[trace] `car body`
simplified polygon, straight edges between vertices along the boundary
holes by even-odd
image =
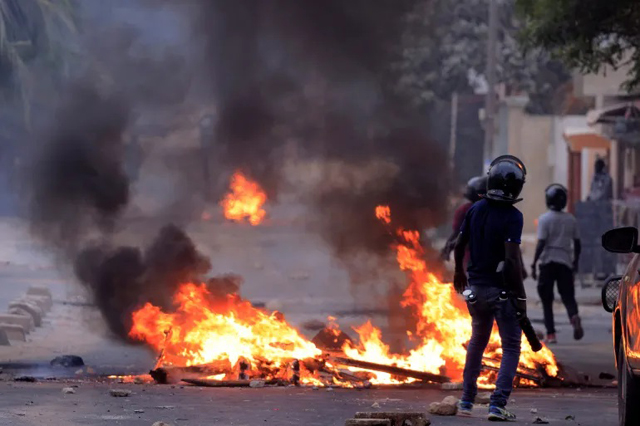
[[[638,229],[630,227],[620,228],[609,231],[602,236],[602,244],[605,249],[614,253],[631,253],[635,254],[627,266],[623,275],[609,278],[606,282],[602,292],[603,307],[612,314],[612,326],[613,344],[618,374],[619,421],[620,426],[640,425],[640,270],[640,246],[638,246]]]

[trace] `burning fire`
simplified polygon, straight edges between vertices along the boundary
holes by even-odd
[[[277,313],[268,314],[254,307],[247,301],[243,300],[237,295],[229,295],[221,300],[216,300],[203,284],[198,285],[190,283],[181,286],[174,298],[176,308],[174,313],[165,313],[159,308],[148,303],[133,314],[133,326],[130,332],[132,338],[144,340],[160,353],[159,365],[189,366],[215,363],[220,366],[221,372],[232,372],[234,367],[243,361],[249,364],[249,370],[260,374],[266,370],[274,371],[274,378],[294,360],[312,358],[321,355],[321,351],[312,343],[304,338]]]
[[[230,191],[221,202],[224,212],[225,218],[239,222],[246,220],[253,226],[259,225],[263,220],[266,214],[263,206],[267,199],[266,194],[258,184],[250,180],[239,171],[237,171],[231,176]]]
[[[404,294],[403,306],[411,308],[418,319],[416,333],[409,336],[418,346],[399,360],[397,356],[388,354],[388,348],[380,341],[380,332],[369,324],[357,329],[360,339],[360,349],[349,348],[345,351],[351,358],[387,363],[391,362],[408,369],[438,373],[444,366],[448,375],[454,378],[460,378],[466,355],[465,345],[471,337],[471,323],[462,300],[456,295],[452,285],[440,282],[437,277],[428,271],[418,232],[399,229],[397,233],[398,241],[395,246],[398,264],[407,275],[410,283]],[[546,347],[536,353],[532,351],[527,341],[523,339],[522,353],[520,359],[520,367],[535,370],[538,365],[544,366],[547,374],[551,376],[557,376],[558,368],[552,352]],[[494,359],[501,357],[500,338],[497,328],[493,329],[489,345],[485,353],[486,358]],[[391,224],[389,207],[379,206],[376,210],[376,216],[385,223]],[[385,357],[389,361],[382,361]]]
[[[303,383],[352,385],[348,380],[343,380],[333,361],[324,359],[325,354],[313,343],[304,337],[277,312],[269,313],[256,308],[235,294],[222,297],[213,295],[204,284],[187,283],[182,285],[174,297],[175,310],[166,312],[148,303],[133,314],[132,338],[144,341],[159,353],[158,366],[186,366],[205,365],[214,368],[207,378],[214,380],[237,379],[239,370],[251,378],[290,380],[293,374]],[[394,248],[399,266],[406,274],[409,283],[404,293],[402,304],[413,312],[417,320],[417,327],[414,333],[407,333],[415,348],[406,354],[393,354],[382,339],[381,331],[368,322],[354,329],[359,337],[359,344],[345,343],[342,349],[346,356],[353,359],[435,374],[445,374],[454,379],[460,379],[466,356],[465,346],[471,336],[471,323],[464,304],[454,291],[452,285],[442,282],[428,270],[417,231],[398,229],[393,231],[397,237]],[[558,368],[552,352],[545,346],[542,351],[534,353],[524,338],[519,370],[527,372],[542,366],[550,376],[557,376]],[[501,354],[499,333],[494,329],[485,356],[490,366],[495,366]],[[371,383],[402,383],[416,380],[402,378],[386,373],[366,373]],[[376,216],[386,225],[392,225],[390,208],[380,205],[376,210]],[[252,188],[251,194],[264,194],[238,173],[234,184],[239,188]],[[338,336],[341,331],[331,318],[328,330]],[[482,385],[490,385],[492,372],[481,377]],[[349,367],[353,378],[361,369]],[[233,196],[248,193],[234,190]]]

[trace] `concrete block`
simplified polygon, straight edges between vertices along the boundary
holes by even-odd
[[[32,317],[25,310],[20,310],[21,314],[11,314],[13,313],[5,314],[0,314],[0,323],[10,324],[17,325],[21,326],[27,333],[35,329],[35,325]]]
[[[30,299],[30,298],[42,300],[48,308],[49,310],[53,305],[53,300],[51,297],[43,295],[31,294],[27,292],[24,297],[25,298]]]
[[[47,287],[41,286],[31,286],[27,291],[27,295],[44,296],[45,296],[52,300],[52,295],[50,291]]]
[[[10,341],[5,331],[1,329],[0,330],[0,346],[11,346]]]
[[[26,342],[26,334],[23,328],[19,325],[2,323],[0,321],[0,330],[3,330],[10,341],[19,341]]]
[[[23,300],[30,301],[38,305],[38,307],[44,312],[42,313],[47,313],[51,309],[52,303],[50,299],[45,296],[44,296],[25,295],[22,299]]]
[[[345,426],[394,426],[389,419],[349,419],[345,421]]]
[[[32,316],[35,326],[38,327],[42,326],[42,320],[43,314],[39,307],[35,304],[29,301],[20,300],[22,301],[14,301],[9,304],[9,309],[15,308],[19,308],[27,312]]]
[[[429,418],[424,413],[416,412],[357,412],[355,416],[356,419],[388,419],[390,422],[390,426],[402,426],[409,423],[414,426],[429,426],[431,423]]]

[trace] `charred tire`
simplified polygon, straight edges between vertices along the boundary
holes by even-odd
[[[640,401],[640,380],[632,374],[627,362],[626,356],[624,352],[624,345],[620,344],[618,347],[618,399],[619,421],[619,426],[635,426],[640,425],[640,404],[637,403]]]

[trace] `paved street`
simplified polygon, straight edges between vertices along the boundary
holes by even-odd
[[[32,383],[0,382],[0,425],[73,424],[99,425],[103,424],[150,425],[157,420],[177,425],[219,424],[224,425],[340,425],[357,411],[376,410],[394,411],[398,410],[427,411],[429,404],[453,393],[433,389],[393,390],[322,390],[282,388],[258,389],[203,389],[188,387],[104,384],[92,382],[67,382],[59,381]],[[292,323],[299,326],[309,319],[323,320],[328,314],[335,314],[344,331],[370,317],[385,331],[386,321],[383,308],[378,314],[374,309],[384,298],[384,286],[374,282],[370,287],[349,285],[347,273],[316,237],[294,227],[270,226],[255,228],[197,223],[189,228],[190,234],[206,254],[211,256],[215,273],[237,272],[246,279],[241,292],[252,300],[266,303],[268,308],[282,310]],[[82,300],[82,294],[65,268],[32,243],[20,223],[4,224],[6,243],[0,256],[0,297],[0,305],[6,305],[33,284],[49,285],[54,295],[55,304],[43,327],[30,334],[26,343],[15,342],[11,347],[0,347],[0,363],[45,362],[58,355],[72,353],[82,356],[87,364],[104,373],[146,372],[153,364],[154,354],[139,346],[131,346],[108,339],[98,313],[92,307],[67,303]],[[511,406],[523,424],[530,424],[537,417],[545,418],[552,424],[615,425],[617,409],[615,388],[515,390]],[[552,348],[560,361],[596,378],[600,372],[615,373],[611,352],[610,317],[597,305],[596,290],[578,290],[579,298],[586,303],[581,308],[587,335],[583,341],[573,342],[569,323],[561,305],[556,306],[559,343]],[[484,422],[485,407],[479,407],[474,419],[430,416],[434,425],[465,425]],[[107,390],[115,387],[132,389],[132,397],[121,399],[110,397]],[[542,329],[540,306],[534,302],[528,308],[535,327]],[[75,395],[63,395],[60,389],[71,384],[79,386]],[[527,285],[531,301],[536,300],[535,283],[529,279]],[[355,298],[369,290],[370,298]],[[39,371],[42,378],[54,373]],[[575,415],[575,420],[564,420]]]
[[[117,386],[134,391],[129,398],[114,398],[107,394],[112,385],[81,384],[74,395],[64,395],[61,391],[63,384],[55,383],[33,384],[0,383],[0,425],[27,426],[45,424],[53,426],[117,424],[131,426],[149,426],[158,420],[175,425],[226,425],[249,426],[265,425],[292,426],[302,425],[317,426],[341,426],[358,411],[426,411],[430,402],[440,400],[449,393],[433,390],[371,390],[367,391],[337,390],[333,391],[289,388],[251,389],[172,388],[168,386]],[[514,401],[510,406],[520,419],[519,424],[531,424],[536,417],[541,417],[553,424],[591,426],[613,425],[618,417],[614,390],[584,390],[559,391],[553,390],[516,390],[513,395]],[[486,424],[485,407],[478,407],[473,419],[454,417],[431,417],[433,426]],[[576,420],[565,420],[569,416],[574,416]],[[376,402],[381,408],[371,408]],[[531,413],[532,409],[538,410],[536,414]]]

